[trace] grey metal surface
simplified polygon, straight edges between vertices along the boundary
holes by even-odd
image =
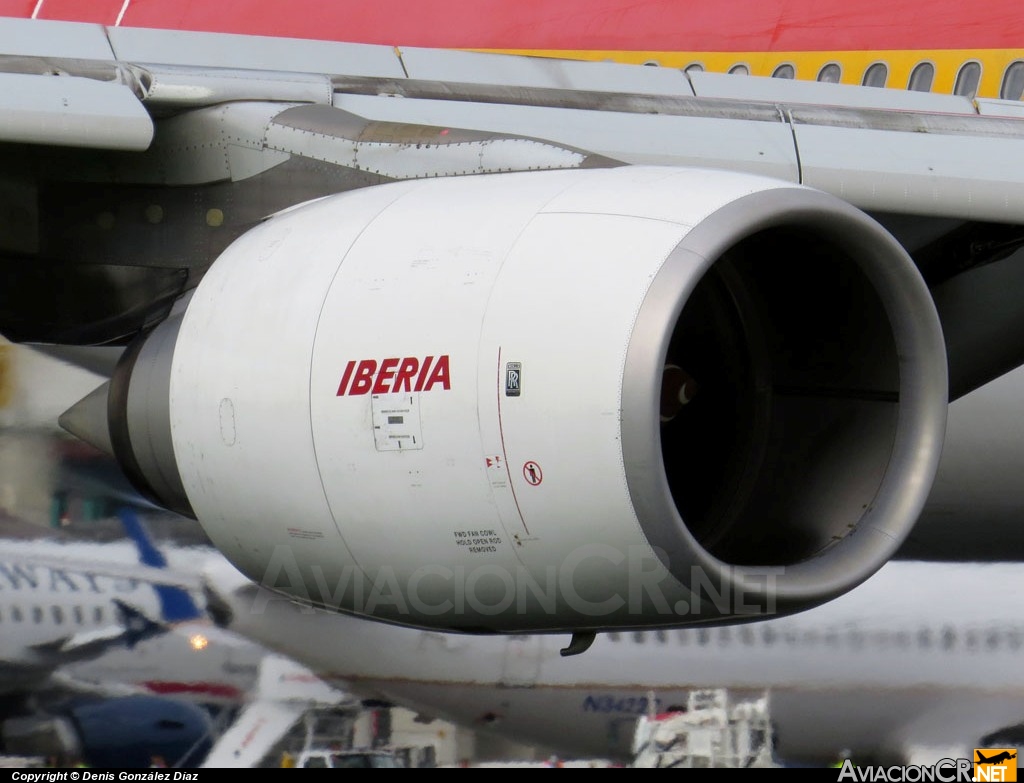
[[[375,123],[340,109],[322,106],[305,106],[288,109],[275,116],[266,131],[266,144],[268,148],[397,179],[617,165],[617,163],[585,152],[532,139],[454,128],[391,123]]]
[[[632,164],[689,165],[745,171],[795,182],[799,179],[798,162],[794,150],[791,130],[778,119],[769,121],[770,112],[752,121],[633,112],[607,112],[578,109],[556,109],[539,106],[484,104],[462,101],[398,99],[360,95],[335,95],[335,106],[373,120],[456,127],[543,139]]]
[[[1024,214],[1024,178],[1007,162],[1018,158],[1024,151],[1024,124],[1015,121],[1013,128],[978,125],[975,133],[937,131],[916,133],[908,129],[887,130],[799,124],[793,129],[799,150],[803,183],[837,195],[862,208],[910,214],[955,217],[969,219],[1015,222]],[[984,134],[986,130],[1013,130],[1013,136]]]
[[[943,325],[950,375],[950,397],[956,399],[999,377],[1024,363],[1024,310],[1021,306],[1021,293],[1024,289],[1024,250],[1019,250],[1007,257],[981,266],[968,275],[955,276],[932,288],[932,294]]]
[[[686,75],[681,70],[605,62],[588,62],[538,57],[529,57],[408,47],[399,49],[409,79],[441,82],[515,85],[520,87],[594,91],[605,93],[690,96],[694,94]]]
[[[184,33],[180,31],[137,28],[107,27],[110,42],[117,59],[138,64],[159,64],[214,68],[244,69],[326,74],[345,73],[368,76],[399,77],[404,75],[401,64],[393,47],[213,33]]]
[[[153,122],[131,89],[122,84],[68,76],[43,76],[0,72],[0,142],[41,144],[102,149],[142,150],[148,147],[153,135]]]
[[[0,23],[0,50],[5,54],[45,57],[75,58],[101,60],[110,60],[114,59],[105,28],[99,25],[45,20],[35,20],[15,18],[1,18]]]
[[[802,80],[744,76],[698,71],[687,72],[697,97],[724,98],[746,102],[768,102],[788,104],[806,104],[906,111],[975,114],[974,107],[969,99],[959,96],[894,89],[876,88],[867,89],[854,85],[824,83]]]
[[[170,185],[181,185],[243,180],[276,166],[288,160],[288,155],[265,149],[264,135],[272,117],[295,104],[258,101],[242,101],[192,110],[159,121],[153,146],[145,156],[123,157],[114,162],[119,178],[124,181]]]
[[[8,78],[40,74],[32,99],[38,103],[61,91],[62,80],[43,81],[53,69],[107,84],[84,116],[93,123],[35,129],[32,111],[9,112],[7,139],[96,147],[141,145],[142,133],[124,141],[123,116],[133,105],[107,96],[123,96],[130,87],[157,115],[170,110],[253,100],[325,104],[332,89],[334,105],[373,121],[457,128],[545,142],[628,163],[689,165],[745,171],[816,186],[866,210],[996,221],[1017,221],[1024,205],[1024,178],[1005,162],[1019,158],[1024,140],[1024,117],[1013,101],[970,101],[959,96],[722,74],[610,63],[589,63],[477,53],[171,31],[35,22],[0,19],[0,71]],[[197,146],[195,160],[183,159],[176,144],[166,145],[165,182],[207,182],[217,166],[232,168],[232,179],[249,177],[284,159],[266,155],[247,142],[223,145],[223,131],[213,147]],[[401,151],[403,160],[395,163],[395,151],[364,146],[362,158],[386,156],[367,169],[404,177],[524,168],[524,164],[498,162],[480,167],[442,158],[436,145]],[[298,139],[275,141],[281,150],[351,167],[353,156],[325,138]],[[235,124],[244,139],[264,138],[258,116],[249,129]],[[510,158],[518,161],[523,144],[515,142]],[[236,159],[222,165],[211,158],[227,154]]]
[[[112,375],[123,352],[124,348],[113,346],[85,346],[61,345],[30,343],[29,347],[36,351],[55,358],[68,364],[85,369],[108,378]]]
[[[949,407],[947,431],[936,481],[922,514],[906,542],[897,554],[900,559],[960,562],[1021,561],[1024,557],[1024,527],[1021,523],[1021,510],[1024,506],[1024,419],[1021,415],[1021,402],[1024,398],[1024,368],[1019,368],[953,402]]]
[[[629,163],[709,167],[744,171],[807,184],[832,193],[862,209],[928,216],[1016,222],[1024,212],[1024,177],[1006,162],[1024,154],[1024,122],[1018,119],[845,108],[750,104],[714,99],[665,99],[659,113],[552,108],[457,101],[404,99],[338,93],[334,104],[370,119],[438,125],[450,124],[469,129],[518,134],[563,144]],[[640,97],[634,104],[620,107],[637,109],[646,98]]]
[[[253,78],[253,72],[228,69],[197,69],[193,67],[163,65],[133,68],[137,79],[144,89],[143,99],[146,105],[161,110],[208,106],[234,101],[271,101],[331,104],[333,89],[329,76],[315,73],[309,74],[266,71]]]
[[[978,98],[975,101],[979,115],[1024,118],[1024,102],[1017,100],[1010,100],[988,99]]]
[[[172,359],[177,335],[189,298],[184,296],[177,304],[173,312],[151,332],[138,338],[126,351],[111,381],[100,388],[109,388],[106,411],[93,410],[96,418],[91,428],[100,429],[99,415],[109,429],[110,441],[119,464],[136,489],[165,508],[187,516],[194,516],[178,472],[171,437],[170,402],[169,389]]]
[[[61,414],[58,419],[59,426],[70,434],[110,456],[115,455],[108,424],[107,410],[110,382],[105,382]]]

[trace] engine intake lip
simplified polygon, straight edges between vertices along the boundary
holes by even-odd
[[[768,602],[781,612],[821,603],[849,590],[872,575],[895,553],[918,519],[934,480],[944,437],[948,397],[947,370],[942,331],[930,293],[909,256],[892,236],[866,214],[834,197],[809,188],[783,187],[741,196],[704,219],[675,247],[651,285],[638,313],[625,358],[622,389],[621,441],[628,489],[643,533],[674,577],[685,585],[691,584],[692,568],[699,568],[713,585],[735,585],[739,580],[750,600]],[[676,325],[699,282],[727,251],[758,232],[798,227],[842,249],[863,277],[887,317],[898,376],[898,412],[883,478],[852,531],[828,544],[801,553],[788,562],[738,565],[717,557],[681,516],[667,476],[662,450],[660,416],[663,372]],[[765,568],[771,568],[772,578],[764,581]]]

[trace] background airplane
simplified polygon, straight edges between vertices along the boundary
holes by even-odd
[[[78,527],[61,535],[32,526],[18,526],[20,537],[11,539],[11,524],[4,525],[4,557],[0,567],[0,672],[3,688],[2,739],[5,752],[54,758],[66,764],[79,758],[96,767],[148,767],[156,755],[173,767],[197,767],[216,748],[222,766],[254,766],[308,711],[339,705],[347,697],[318,681],[310,672],[246,638],[212,625],[204,609],[194,566],[215,551],[207,547],[158,546],[131,509],[122,509],[120,521],[126,535],[119,541],[84,540]],[[244,734],[258,728],[260,743],[241,743],[236,734],[245,715]],[[302,682],[303,692],[284,692]],[[222,750],[221,740],[231,744],[231,753]],[[273,692],[264,681],[271,679],[278,689]]]
[[[56,539],[45,529],[3,521],[4,553],[0,569],[0,624],[0,682],[3,688],[2,743],[6,753],[54,758],[65,764],[84,759],[94,766],[149,766],[152,754],[181,760],[187,765],[196,763],[210,747],[213,724],[209,712],[196,704],[155,697],[153,691],[130,687],[126,668],[103,680],[76,678],[74,668],[124,649],[127,661],[145,662],[142,646],[182,623],[210,622],[187,589],[196,587],[167,571],[165,559],[147,542],[132,511],[123,511],[123,524],[133,537],[107,544]]]
[[[131,646],[148,637],[165,632],[174,623],[197,620],[204,615],[178,577],[166,572],[166,561],[140,539],[123,541],[120,545],[60,542],[50,539],[38,540],[43,531],[35,530],[36,538],[5,539],[3,561],[0,565],[0,620],[6,628],[0,646],[4,689],[36,689],[55,669],[77,660],[94,657],[115,646]],[[138,522],[132,511],[123,511],[125,527],[139,536]]]
[[[5,107],[0,260],[11,280],[0,300],[0,330],[19,342],[131,346],[109,380],[61,417],[67,429],[114,456],[139,489],[160,505],[198,518],[216,545],[253,580],[288,570],[283,588],[299,599],[392,622],[462,631],[578,631],[580,645],[601,628],[669,627],[690,621],[694,603],[723,622],[798,611],[835,598],[873,574],[912,535],[931,556],[964,557],[941,533],[974,517],[915,527],[933,483],[944,439],[947,403],[1024,363],[1019,295],[1021,181],[1008,166],[1022,143],[1019,104],[983,96],[1019,97],[1018,34],[1005,5],[959,11],[953,4],[851,3],[825,13],[805,0],[759,6],[736,18],[694,4],[502,5],[436,33],[416,32],[415,14],[356,13],[341,5],[290,25],[260,5],[254,15],[184,10],[176,4],[10,0],[0,26]],[[625,60],[662,51],[687,59],[685,70],[504,55],[497,50]],[[1015,526],[989,556],[1021,555],[1024,539]],[[698,66],[804,78],[746,78],[698,71]],[[257,31],[356,39],[348,42],[243,35]],[[472,573],[479,603],[452,610]],[[978,514],[1001,518],[999,496],[984,495]],[[714,595],[744,593],[744,604],[714,601]],[[907,91],[881,90],[891,77]]]
[[[906,561],[890,563],[858,589],[828,604],[791,617],[736,626],[600,634],[589,651],[567,658],[560,654],[566,639],[555,636],[465,636],[402,628],[319,611],[308,613],[239,577],[211,572],[210,587],[221,603],[217,614],[227,626],[308,665],[322,677],[366,698],[378,698],[480,730],[551,747],[562,754],[629,761],[637,717],[685,703],[693,689],[726,687],[739,699],[767,692],[778,757],[784,762],[827,765],[846,752],[859,761],[885,763],[933,763],[944,756],[972,758],[974,747],[1018,744],[1023,718],[1018,660],[1024,639],[1015,593],[1004,588],[1023,577],[1019,564],[937,564]]]

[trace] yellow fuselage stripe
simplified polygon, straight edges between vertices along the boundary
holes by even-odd
[[[841,82],[847,84],[861,84],[866,69],[873,63],[884,62],[889,68],[887,87],[906,89],[912,69],[920,62],[929,62],[936,68],[932,92],[952,94],[956,76],[963,64],[974,60],[982,66],[982,72],[977,97],[998,98],[1005,68],[1011,63],[1024,60],[1024,51],[1007,49],[915,51],[911,50],[766,52],[675,52],[528,50],[486,50],[491,52],[564,59],[610,61],[635,64],[655,63],[664,67],[683,68],[699,63],[706,71],[727,72],[735,65],[746,65],[753,76],[770,76],[778,66],[787,63],[793,65],[798,79],[815,80],[825,64],[836,63],[842,67]]]

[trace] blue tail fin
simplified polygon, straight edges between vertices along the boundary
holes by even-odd
[[[179,586],[155,584],[153,586],[160,600],[162,620],[167,623],[180,622],[197,619],[204,616],[187,591]],[[128,536],[136,544],[140,563],[150,567],[163,569],[167,567],[167,561],[163,554],[155,545],[132,509],[125,507],[120,510],[118,515]]]

